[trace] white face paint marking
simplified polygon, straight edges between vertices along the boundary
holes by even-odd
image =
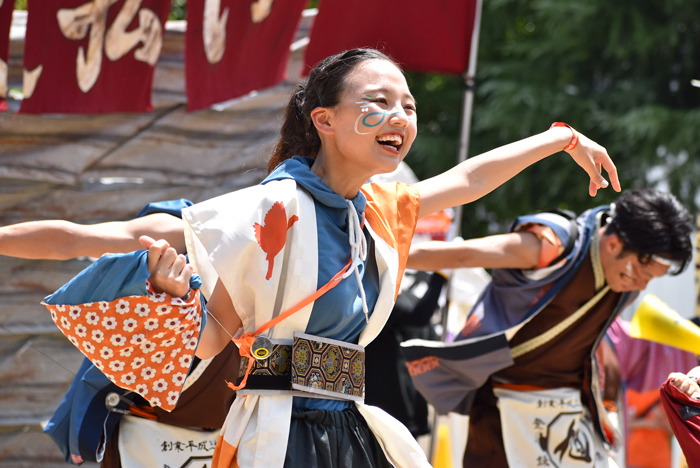
[[[627,276],[631,278],[633,270],[633,268],[630,261],[628,261],[626,267],[627,272]]]
[[[360,114],[357,119],[355,123],[354,129],[357,134],[362,135],[367,135],[371,133],[372,132],[360,132],[358,128],[358,125],[360,121],[364,116],[363,114]]]
[[[354,128],[355,132],[360,135],[367,135],[371,133],[372,132],[368,132],[364,133],[359,131],[358,127],[359,121],[363,118],[365,113],[369,111],[368,103],[363,101],[358,101],[360,102],[356,102],[356,104],[361,105],[361,113],[356,120]]]

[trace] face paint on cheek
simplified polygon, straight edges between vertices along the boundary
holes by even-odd
[[[375,127],[381,124],[387,116],[386,111],[376,112],[369,112],[369,106],[367,102],[360,101],[355,103],[361,105],[361,113],[356,120],[354,126],[355,132],[360,135],[367,135],[372,132],[360,132],[359,127],[360,122],[363,126],[368,128]]]
[[[632,276],[633,268],[630,261],[628,261],[626,267],[627,272],[627,276],[630,277]]]

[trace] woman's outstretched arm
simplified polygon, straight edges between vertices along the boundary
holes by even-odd
[[[554,127],[544,132],[471,158],[440,175],[415,184],[421,195],[420,218],[440,210],[468,203],[478,199],[487,194],[529,166],[546,157],[563,150],[572,140],[573,131],[566,127]],[[583,135],[578,134],[579,141],[575,148],[567,151],[571,156],[590,176],[589,193],[593,197],[599,188],[606,188],[608,183],[600,173],[601,167],[605,169],[615,190],[620,192],[620,184],[615,166],[604,148]]]
[[[144,249],[139,242],[139,236],[145,235],[157,239],[165,239],[179,253],[186,253],[182,220],[169,214],[158,213],[122,222],[109,222],[91,225],[83,225],[61,220],[34,221],[0,227],[0,255],[32,259],[45,259],[64,260],[82,256],[99,257],[106,253],[124,253]]]

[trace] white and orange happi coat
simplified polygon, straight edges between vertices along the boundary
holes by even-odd
[[[242,321],[243,333],[251,333],[267,322],[295,305],[316,291],[319,258],[314,201],[293,179],[284,179],[230,193],[185,209],[183,215],[188,253],[203,281],[202,292],[209,297],[218,279],[223,282]],[[380,280],[380,293],[368,324],[360,335],[359,345],[365,346],[373,340],[383,327],[394,305],[416,223],[420,201],[416,190],[404,184],[368,184],[362,189],[367,198],[365,226],[372,236]],[[249,392],[235,400],[220,435],[213,463],[213,467],[282,468],[285,460],[292,410],[293,396],[286,394],[262,395]],[[422,450],[405,427],[379,408],[358,404],[358,408],[379,441],[389,461],[396,467],[430,467]],[[293,332],[305,330],[313,307],[313,302],[263,334],[273,339],[293,339]]]

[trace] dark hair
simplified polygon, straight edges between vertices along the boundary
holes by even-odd
[[[678,268],[669,269],[669,274],[676,275],[683,271],[692,260],[693,250],[691,238],[692,228],[692,217],[686,209],[672,194],[649,189],[624,192],[615,203],[614,214],[606,228],[605,234],[615,234],[621,239],[625,251],[635,252],[642,264],[647,264],[655,253],[669,258],[678,264]]]
[[[296,155],[315,157],[319,151],[321,142],[316,129],[311,121],[310,114],[317,107],[333,107],[339,103],[341,94],[344,90],[347,76],[361,63],[370,60],[385,60],[395,65],[400,69],[399,65],[387,55],[375,49],[352,49],[326,58],[320,62],[310,71],[309,76],[305,84],[300,84],[295,87],[285,112],[279,138],[273,153],[268,162],[269,173],[280,163]]]

